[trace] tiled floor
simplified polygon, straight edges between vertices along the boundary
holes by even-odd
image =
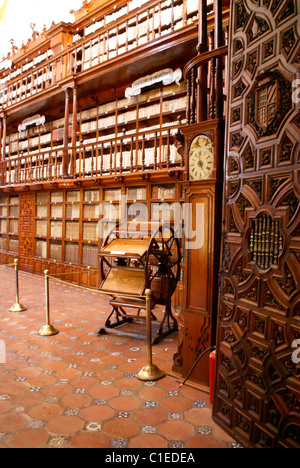
[[[136,378],[136,374],[146,363],[146,342],[113,335],[96,335],[110,311],[107,296],[50,280],[50,298],[51,323],[59,330],[59,334],[49,337],[41,337],[37,333],[45,322],[44,278],[20,272],[20,302],[29,309],[22,313],[8,312],[15,299],[14,271],[0,267],[0,345],[6,346],[6,362],[0,365],[0,448],[47,448],[51,447],[78,448],[203,448],[228,448],[238,446],[213,421],[208,394],[184,385],[179,391],[177,379],[169,375],[157,382],[142,382]],[[153,347],[153,362],[167,372],[171,368],[173,355],[176,350],[176,333]]]

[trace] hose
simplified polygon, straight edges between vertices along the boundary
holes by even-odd
[[[184,385],[191,375],[197,365],[202,357],[206,354],[205,353],[211,350],[215,350],[216,348],[215,346],[211,346],[203,351],[198,357],[192,367],[188,374],[182,383],[180,384],[179,389]]]

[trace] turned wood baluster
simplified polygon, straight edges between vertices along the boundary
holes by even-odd
[[[104,38],[104,55],[106,56],[106,60],[108,60],[109,56],[109,36],[108,32],[106,32]]]
[[[152,9],[152,40],[156,39],[155,38],[155,19],[156,11],[155,13],[156,8],[155,5]]]
[[[26,178],[27,182],[30,182],[30,158],[27,158],[27,180]]]
[[[209,114],[209,118],[213,120],[216,116],[216,94],[215,89],[216,69],[216,60],[213,58],[210,63],[211,63],[210,84],[210,97]]]
[[[109,168],[109,173],[112,174],[112,170],[113,158],[113,153],[112,142],[110,142],[110,153]]]
[[[125,42],[125,52],[128,52],[128,46],[129,40],[128,42],[128,37],[129,23],[127,18],[126,22],[126,26],[125,35],[126,35]]]
[[[123,141],[121,138],[120,143],[120,173],[124,172],[123,171]]]
[[[32,162],[32,157],[30,157],[29,161],[30,167],[29,178],[30,182],[33,182],[33,177]]]
[[[142,171],[146,170],[145,169],[145,134],[143,134],[142,141]]]
[[[83,155],[82,160],[82,177],[86,176],[85,175],[86,167],[86,157],[85,148],[83,145],[83,152],[82,150]]]
[[[158,13],[159,17],[158,20],[158,34],[159,38],[161,37],[162,27],[162,16],[161,11],[162,13],[161,7],[161,3],[159,3],[158,9]]]
[[[48,156],[47,171],[47,179],[48,181],[52,178],[50,176],[51,170],[51,153],[49,153]]]
[[[197,100],[197,122],[199,122],[207,120],[208,111],[207,106],[207,89],[208,67],[206,62],[199,67],[198,72]],[[207,19],[207,0],[200,0],[199,17],[199,36],[198,53],[200,54],[208,51],[208,42]]]
[[[57,181],[58,177],[58,153],[59,152],[55,151],[55,172],[54,170],[55,174],[55,178]]]
[[[101,177],[103,173],[103,167],[104,151],[104,147],[102,142],[101,147],[100,162],[100,173]]]
[[[167,138],[167,168],[171,167],[170,166],[170,131],[171,133],[170,129],[168,129]]]
[[[262,249],[262,217],[260,217],[258,221],[258,242],[257,259],[257,263],[258,267],[261,267]]]
[[[91,176],[93,176],[94,172],[94,146],[92,146],[91,151]]]
[[[139,26],[138,28],[139,23],[138,19],[138,15],[136,15],[136,39],[135,37],[136,47],[140,46],[139,45]]]
[[[261,258],[261,267],[264,268],[265,266],[265,254],[266,236],[266,215],[263,215],[262,218],[262,241]]]
[[[196,85],[195,68],[193,67],[191,71],[191,95],[190,112],[190,116],[189,123],[191,123],[191,124],[196,122],[195,118],[196,100]]]
[[[258,222],[256,219],[254,222],[254,243],[253,256],[253,260],[256,264],[257,258],[257,248],[258,230]]]
[[[96,176],[99,175],[98,167],[99,157],[99,150],[98,145],[95,150],[95,174]]]
[[[12,170],[11,161],[9,158],[8,162],[9,172],[9,183],[11,186],[12,178]]]
[[[279,248],[279,221],[275,221],[275,225],[274,242],[274,264],[276,265],[278,264]]]
[[[270,216],[267,216],[266,231],[266,244],[265,249],[266,253],[265,258],[265,266],[266,270],[270,265],[270,259],[269,261],[270,252]]]
[[[158,147],[157,138],[157,132],[155,132],[154,149],[154,169],[157,169],[157,151]]]
[[[187,107],[186,118],[189,125],[191,122],[191,86],[191,77],[189,76],[187,80]]]
[[[15,160],[14,163],[14,173],[15,175],[14,180],[14,184],[18,183],[19,179],[18,181],[18,169],[17,160]]]
[[[223,118],[223,61],[222,57],[216,59],[216,117],[220,119]],[[223,40],[222,17],[222,0],[215,0],[215,48],[220,48],[223,44]]]
[[[119,50],[118,37],[119,32],[118,30],[119,28],[117,24],[116,29],[116,56],[120,55],[119,54]]]
[[[270,259],[269,261],[271,265],[273,263],[274,249],[274,220],[271,221],[270,232]]]
[[[134,139],[135,138],[131,137],[131,143],[130,160],[130,172],[133,172],[134,164]]]
[[[214,119],[216,115],[215,112],[216,112],[215,103],[216,96],[215,89],[215,84],[216,62],[214,58],[213,57],[210,61],[209,66],[209,87],[210,91],[209,112],[209,117],[210,119]],[[214,42],[214,36],[213,32],[209,32],[209,50],[213,50]]]
[[[44,180],[45,176],[44,178],[44,172],[45,166],[44,162],[45,164],[44,157],[46,155],[42,154],[42,171],[41,180]]]
[[[184,27],[187,26],[188,15],[187,12],[187,0],[183,0],[183,5],[182,9],[183,8],[182,12],[183,20],[183,25]]]
[[[151,41],[150,40],[150,10],[151,9],[147,8],[147,42]]]

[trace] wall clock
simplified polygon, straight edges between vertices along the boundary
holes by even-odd
[[[214,151],[211,140],[205,135],[199,135],[194,138],[191,144],[189,154],[189,178],[191,181],[196,180],[204,180],[212,178],[212,174],[214,163]]]

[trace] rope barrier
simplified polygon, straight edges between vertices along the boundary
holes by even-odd
[[[11,263],[13,264],[8,264],[0,265],[0,268],[5,269],[7,269],[7,267],[14,266],[15,266],[15,263]]]
[[[145,298],[146,310],[147,343],[147,364],[138,372],[136,376],[139,380],[146,381],[151,381],[160,379],[165,377],[166,373],[153,364],[152,359],[152,338],[151,309],[151,289],[147,289],[144,296],[140,295],[136,295],[122,294],[122,297],[127,298],[139,298],[137,299]],[[50,301],[49,280],[51,279],[55,281],[69,286],[73,286],[84,290],[99,294],[110,296],[117,296],[111,292],[97,290],[78,285],[73,285],[69,282],[62,280],[56,277],[64,274],[49,275],[49,270],[44,270],[45,280],[46,318],[46,324],[37,332],[41,336],[52,336],[58,334],[59,332],[50,322]],[[27,309],[19,303],[18,265],[18,260],[15,259],[14,263],[5,265],[6,266],[15,266],[16,276],[16,303],[10,310],[14,312],[20,312]],[[70,272],[64,275],[70,274],[74,274]]]
[[[49,278],[61,283],[88,291],[109,296],[115,296],[116,294],[109,292],[90,288],[62,280],[57,277],[68,275],[80,274],[92,271],[88,269],[76,272],[69,272],[58,274],[54,274],[48,275]],[[139,298],[146,299],[146,295],[123,294],[119,295],[125,298]],[[22,271],[22,274],[29,275],[27,276],[32,276],[32,274],[27,272]],[[5,269],[5,266],[13,266],[16,264],[14,263],[12,264],[6,264],[2,267]],[[0,264],[0,268],[1,270],[1,266]]]

